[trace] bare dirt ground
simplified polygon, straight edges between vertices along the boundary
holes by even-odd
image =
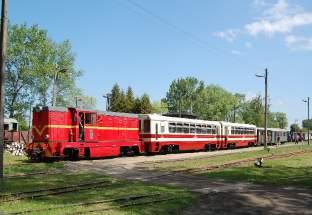
[[[107,175],[113,176],[120,179],[137,180],[157,184],[182,187],[187,189],[199,195],[199,201],[190,208],[184,211],[184,215],[215,214],[312,214],[312,190],[290,187],[280,187],[237,182],[227,182],[220,180],[213,180],[197,175],[187,175],[184,173],[169,173],[146,169],[139,166],[144,162],[181,159],[206,156],[212,156],[218,153],[222,154],[227,153],[233,153],[233,151],[220,151],[222,152],[204,153],[206,152],[168,155],[161,155],[146,157],[145,156],[124,158],[119,158],[100,160],[72,162],[65,163],[68,169],[75,170],[85,170]],[[250,148],[257,151],[260,148]]]

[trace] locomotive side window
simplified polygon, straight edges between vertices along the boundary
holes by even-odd
[[[96,114],[94,113],[85,113],[85,124],[95,124],[96,120]]]
[[[144,120],[143,127],[144,125],[144,132],[146,132],[146,133],[151,131],[150,122],[150,120]]]

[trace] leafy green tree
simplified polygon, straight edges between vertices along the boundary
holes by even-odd
[[[134,108],[135,102],[134,94],[132,88],[129,86],[126,93],[126,112],[130,113],[133,112]]]
[[[242,108],[241,113],[242,118],[244,122],[249,124],[253,124],[259,127],[264,127],[264,105],[262,104],[262,100],[261,96],[258,96],[247,102],[246,101]]]
[[[284,129],[285,128],[288,126],[288,120],[286,114],[281,112],[271,112],[273,113],[269,113],[269,127],[274,128],[280,128]]]
[[[160,114],[167,113],[168,111],[168,106],[166,102],[164,101],[154,101],[152,104],[152,113],[156,113]]]
[[[197,79],[193,77],[187,77],[185,78],[177,79],[173,81],[170,85],[169,89],[166,96],[166,102],[168,105],[169,112],[192,112],[193,107],[194,105],[194,101],[196,100],[198,93],[204,89],[204,82],[200,81]]]
[[[57,93],[58,97],[57,101],[68,103],[72,97],[71,92],[78,89],[75,84],[75,81],[82,73],[74,68],[74,58],[69,41],[66,41],[59,44],[53,42],[47,35],[47,31],[40,29],[36,25],[29,27],[26,24],[22,25],[10,25],[8,33],[8,48],[6,66],[6,79],[5,86],[6,90],[5,105],[5,111],[10,117],[23,118],[30,104],[35,104],[48,105],[52,97],[52,85],[57,84],[59,89]],[[66,74],[60,74],[58,80],[54,84],[55,74],[61,68],[66,70]]]
[[[299,132],[300,130],[300,128],[298,124],[294,123],[290,125],[290,131],[293,132]]]
[[[110,109],[112,111],[118,112],[119,110],[119,105],[121,98],[121,90],[118,84],[114,84],[114,85],[111,91]]]
[[[141,98],[140,113],[145,114],[152,113],[152,107],[149,96],[145,93]]]
[[[132,112],[137,114],[141,113],[141,100],[138,96],[137,98],[135,98],[134,104],[134,108]]]
[[[205,88],[205,89],[200,91],[197,95],[197,97],[194,103],[194,113],[200,117],[200,118],[208,120],[225,120],[227,117],[230,111],[232,111],[236,103],[237,105],[237,98],[232,94],[221,87],[219,86],[214,85],[210,85]]]
[[[310,129],[311,131],[312,127],[312,120],[311,119],[309,120],[303,120],[302,123],[302,127],[308,129]]]

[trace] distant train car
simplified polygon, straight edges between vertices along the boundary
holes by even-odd
[[[252,146],[256,145],[257,141],[257,131],[256,126],[247,124],[243,124],[226,122],[221,122],[222,128],[222,134],[225,139],[224,140],[223,148],[234,148]]]
[[[33,142],[27,146],[27,153],[34,159],[68,158],[72,159],[93,158],[116,156],[132,153],[138,154],[145,150],[141,146],[138,125],[139,122],[138,115],[132,114],[108,112],[103,112],[88,110],[84,110],[73,108],[48,107],[34,109],[33,114]]]
[[[140,115],[141,127],[141,135],[145,150],[149,153],[156,153],[160,152],[164,153],[173,152],[195,150],[209,150],[218,149],[222,147],[221,131],[221,126],[220,122],[199,120],[195,119],[189,119],[173,117],[162,116],[157,114],[148,114],[146,115]]]
[[[273,145],[279,143],[284,143],[288,141],[288,139],[289,131],[286,129],[272,128],[268,128],[267,131],[267,144],[269,144]],[[265,129],[263,128],[257,128],[257,133],[258,145],[263,145],[264,143],[264,139]]]

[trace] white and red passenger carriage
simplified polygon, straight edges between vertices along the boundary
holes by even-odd
[[[195,150],[212,149],[221,148],[221,125],[219,122],[180,118],[163,116],[155,114],[149,114],[147,115],[140,115],[141,125],[141,133],[142,141],[144,142],[145,150],[151,153],[164,152],[173,152]]]
[[[194,150],[207,150],[242,147],[255,145],[257,141],[256,126],[252,125],[225,122],[191,119],[168,117],[155,114],[148,115],[140,115],[141,124],[140,126],[142,141],[144,142],[145,150],[152,153],[163,152],[172,152]]]

